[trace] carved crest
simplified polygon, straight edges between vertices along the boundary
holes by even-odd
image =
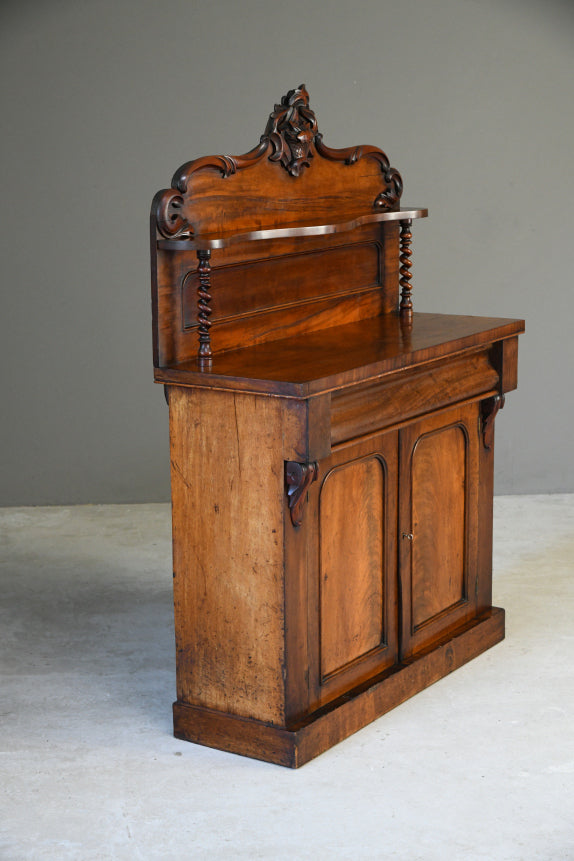
[[[265,130],[257,146],[243,155],[209,155],[187,162],[178,169],[174,175],[171,188],[160,191],[154,199],[152,210],[160,236],[166,238],[192,238],[196,230],[189,220],[188,196],[193,175],[205,171],[217,171],[223,179],[227,179],[241,171],[255,168],[267,159],[277,164],[295,178],[300,176],[304,168],[311,167],[313,158],[351,166],[363,159],[374,160],[379,166],[383,186],[374,199],[365,202],[374,212],[398,210],[403,187],[400,173],[391,166],[385,153],[376,146],[354,146],[340,149],[327,146],[318,130],[315,114],[309,106],[309,95],[303,83],[283,96],[270,115]]]
[[[303,167],[310,167],[310,160],[313,156],[312,145],[318,130],[315,114],[309,107],[309,95],[303,83],[296,89],[291,90],[283,97],[280,104],[276,104],[269,118],[262,140],[268,140],[272,143],[274,150],[273,154],[269,157],[271,161],[280,161],[284,168],[293,176],[299,176]]]

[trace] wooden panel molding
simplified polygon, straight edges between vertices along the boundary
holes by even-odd
[[[211,323],[249,317],[277,308],[284,311],[288,308],[335,296],[341,297],[372,289],[381,289],[383,274],[383,248],[380,240],[334,246],[322,249],[234,263],[212,269],[210,281],[213,297],[210,302],[212,314]],[[197,300],[201,271],[196,268],[184,274],[182,282],[183,328],[188,329],[198,324],[198,305]],[[321,278],[316,276],[320,268]]]
[[[384,619],[384,596],[385,464],[378,456],[371,456],[334,467],[323,480],[319,501],[321,674],[323,680],[379,646],[385,642]]]
[[[399,524],[400,584],[402,599],[402,656],[409,659],[446,631],[474,617],[477,609],[478,581],[479,435],[479,404],[475,402],[427,417],[405,427],[400,433],[401,486],[402,490]]]
[[[464,425],[456,424],[431,431],[419,437],[413,451],[411,465],[411,533],[406,534],[411,542],[411,616],[413,633],[432,621],[440,614],[467,600],[466,578],[465,574],[468,561],[466,548],[468,479],[466,461],[467,437]],[[437,512],[444,512],[445,517],[437,517]]]

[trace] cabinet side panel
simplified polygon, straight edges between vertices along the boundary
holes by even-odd
[[[412,461],[412,521],[414,538],[412,542],[412,622],[414,630],[465,598],[465,526],[466,474],[466,442],[463,429],[458,425],[425,435],[417,442]]]
[[[269,722],[282,722],[284,713],[283,669],[284,651],[282,506],[283,508],[282,401],[252,395],[170,387],[170,415],[174,574],[178,701]]]
[[[383,610],[384,604],[383,583],[384,549],[383,544],[384,522],[384,466],[376,456],[350,463],[335,469],[325,478],[320,497],[320,621],[321,674],[324,678],[384,643]]]

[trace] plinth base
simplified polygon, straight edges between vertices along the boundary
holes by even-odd
[[[174,736],[184,740],[293,768],[297,768],[347,737],[504,639],[504,609],[493,608],[486,613],[443,640],[431,650],[421,653],[362,686],[351,691],[290,729],[280,727],[178,702],[174,703]]]

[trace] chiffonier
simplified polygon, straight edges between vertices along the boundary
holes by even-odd
[[[504,611],[491,605],[494,420],[507,392],[517,386],[517,343],[524,321],[413,312],[412,288],[412,222],[427,215],[427,209],[401,206],[402,178],[376,146],[328,147],[323,141],[305,86],[289,91],[273,109],[258,145],[242,156],[204,156],[183,165],[153,201],[151,217],[152,292],[155,380],[165,385],[170,424],[177,693],[173,722],[176,737],[296,768],[504,638]]]

